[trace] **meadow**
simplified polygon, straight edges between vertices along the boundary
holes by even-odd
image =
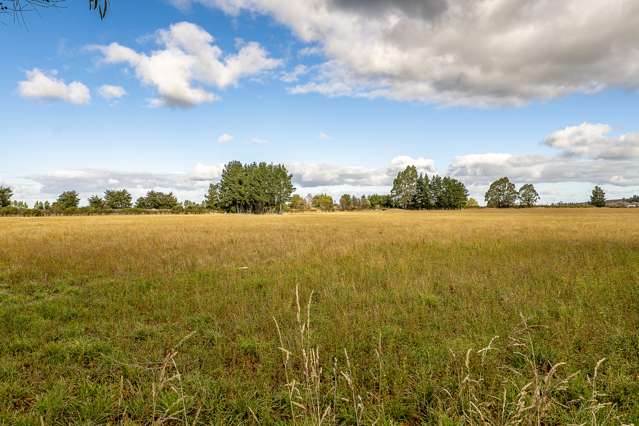
[[[538,209],[525,209],[410,212],[404,211],[244,215],[0,218],[0,424],[472,424],[639,424],[639,212],[631,209]]]

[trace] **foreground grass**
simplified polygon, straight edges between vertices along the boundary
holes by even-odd
[[[440,212],[386,212],[268,216],[185,216],[0,219],[0,424],[129,423],[133,424],[360,423],[618,424],[639,422],[639,215],[631,210],[543,209],[535,210]]]

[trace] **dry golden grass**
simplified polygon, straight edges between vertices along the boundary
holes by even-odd
[[[219,215],[191,216],[0,218],[0,423],[152,423],[264,423],[321,421],[325,423],[475,423],[506,424],[514,418],[527,425],[543,411],[543,424],[639,422],[639,211],[606,209],[537,209],[500,211],[420,212],[399,211],[269,216]],[[296,316],[295,288],[304,302],[311,296],[310,326],[301,333]],[[533,344],[534,352],[518,350],[509,337]],[[282,349],[291,352],[287,371],[282,364]],[[596,385],[591,384],[595,366],[601,358]],[[496,335],[495,349],[480,352]],[[520,333],[523,316],[527,325],[524,341]],[[291,379],[297,378],[297,393],[291,394]],[[525,409],[536,400],[537,409]],[[184,336],[192,336],[175,349]]]

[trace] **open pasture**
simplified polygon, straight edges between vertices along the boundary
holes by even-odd
[[[440,212],[395,211],[329,214],[75,217],[0,218],[0,424],[282,424],[393,424],[572,424],[639,424],[639,211],[615,209],[511,209]]]

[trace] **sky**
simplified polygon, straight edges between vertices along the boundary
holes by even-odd
[[[180,199],[201,200],[210,182],[218,180],[225,162],[234,160],[284,163],[292,174],[297,193],[364,194],[387,192],[397,171],[411,164],[427,174],[450,175],[464,182],[480,204],[490,182],[505,175],[518,185],[534,183],[544,203],[587,200],[593,185],[602,185],[610,199],[639,193],[639,4],[636,0],[354,0],[112,0],[108,17],[103,21],[81,1],[67,1],[63,7],[25,14],[25,23],[14,23],[10,16],[0,17],[3,39],[0,72],[0,149],[0,185],[10,185],[19,201],[54,200],[63,190],[77,190],[84,199],[108,189],[126,188],[137,198],[150,190],[173,191]]]

